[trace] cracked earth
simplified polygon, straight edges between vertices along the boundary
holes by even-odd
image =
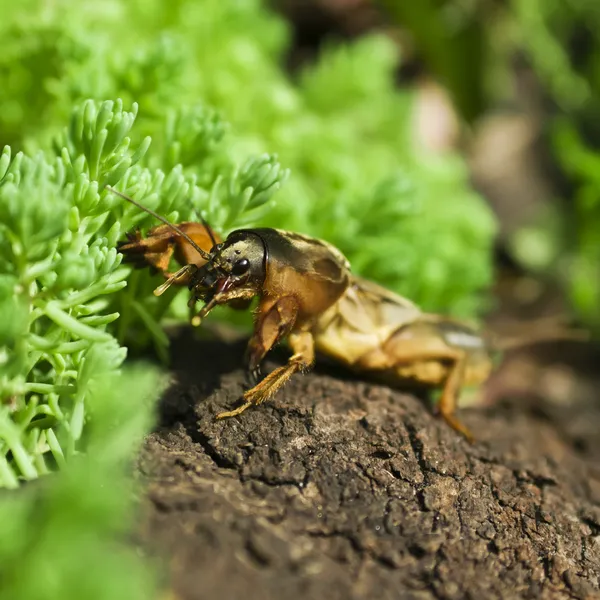
[[[145,549],[167,560],[172,591],[181,600],[224,598],[263,599],[328,598],[486,599],[493,598],[600,598],[600,450],[595,432],[600,430],[600,408],[571,409],[555,414],[515,401],[480,410],[462,410],[461,417],[479,439],[472,447],[433,416],[418,398],[387,387],[349,378],[324,368],[296,378],[271,402],[231,420],[215,421],[214,415],[233,406],[244,390],[243,345],[196,341],[184,333],[173,345],[174,381],[161,406],[161,427],[148,438],[139,461],[139,470],[148,493],[142,536]],[[577,440],[573,423],[583,424],[585,430]]]

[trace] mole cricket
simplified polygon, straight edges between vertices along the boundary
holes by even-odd
[[[198,323],[216,306],[225,304],[237,308],[247,308],[255,296],[259,299],[255,312],[253,332],[247,347],[246,363],[254,385],[243,394],[244,403],[233,410],[216,415],[219,419],[234,416],[271,398],[295,373],[307,371],[314,364],[316,351],[330,357],[353,371],[382,380],[395,387],[409,384],[428,389],[441,389],[437,411],[454,430],[473,442],[473,436],[455,415],[459,396],[464,387],[480,385],[489,377],[493,366],[491,350],[476,330],[457,320],[424,312],[410,301],[372,282],[352,274],[349,262],[339,250],[327,242],[289,231],[267,228],[240,229],[231,232],[223,242],[205,221],[174,224],[120,192],[107,188],[164,223],[150,230],[145,238],[138,233],[130,235],[117,249],[138,267],[152,266],[167,280],[153,292],[160,296],[170,285],[187,285],[191,293],[188,305],[191,311],[199,300],[205,303],[192,321]],[[286,363],[261,379],[260,366],[267,353],[286,337],[293,354]],[[167,271],[172,257],[184,266],[175,273]]]

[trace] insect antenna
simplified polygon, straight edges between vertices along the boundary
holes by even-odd
[[[106,189],[126,200],[140,209],[159,220],[185,239],[206,261],[211,260],[211,255],[200,247],[194,240],[178,227],[154,211],[144,206],[125,194],[107,185]],[[211,230],[207,226],[207,230],[212,241],[214,241],[214,237]],[[204,219],[202,223],[206,225]]]
[[[495,344],[498,349],[504,351],[520,348],[539,343],[569,341],[585,343],[591,341],[591,333],[583,329],[577,329],[558,330],[545,332],[541,332],[536,334],[519,336],[512,338],[499,339]]]
[[[489,331],[489,341],[493,347],[501,351],[505,351],[524,347],[541,343],[566,341],[581,342],[585,343],[591,341],[592,337],[590,331],[580,328],[571,326],[567,323],[563,323],[565,317],[553,315],[549,317],[543,317],[536,319],[529,323],[527,328],[521,328],[511,336],[503,332],[493,331]]]

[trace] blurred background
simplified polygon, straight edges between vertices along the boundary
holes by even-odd
[[[464,0],[429,0],[418,4],[388,0],[290,0],[274,4],[294,23],[294,47],[289,56],[290,69],[312,59],[328,37],[352,38],[373,30],[385,31],[395,42],[402,60],[397,72],[398,85],[414,88],[418,99],[413,123],[424,145],[433,153],[458,148],[468,161],[472,182],[488,201],[498,219],[497,266],[536,276],[513,291],[526,305],[543,296],[546,286],[558,287],[578,316],[594,327],[598,321],[600,237],[596,234],[599,214],[598,93],[600,82],[600,50],[596,33],[600,8],[594,1]]]

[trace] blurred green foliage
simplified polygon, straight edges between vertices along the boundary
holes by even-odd
[[[597,234],[600,224],[600,114],[600,5],[596,0],[510,0],[506,3],[483,0],[427,0],[417,3],[378,0],[380,4],[409,35],[420,58],[450,92],[457,108],[466,121],[473,122],[491,108],[514,100],[515,90],[514,65],[526,58],[546,94],[547,127],[543,133],[560,169],[572,186],[560,210],[552,197],[537,222],[518,231],[511,241],[511,250],[518,261],[533,271],[549,275],[563,284],[581,318],[593,327],[600,328],[600,238]]]
[[[573,202],[574,212],[570,219],[571,233],[567,250],[570,251],[561,274],[567,285],[574,305],[583,319],[598,330],[600,324],[600,152],[590,147],[583,139],[572,122],[561,121],[556,124],[554,135],[556,154],[575,186]]]
[[[291,175],[275,206],[260,222],[325,237],[345,251],[356,270],[414,299],[428,309],[472,317],[481,309],[481,293],[491,281],[490,250],[496,223],[482,199],[469,189],[468,174],[460,157],[451,154],[433,157],[420,148],[413,135],[411,92],[396,89],[394,73],[398,62],[396,45],[385,36],[369,36],[349,45],[328,45],[317,63],[291,81],[281,66],[291,38],[285,21],[263,9],[260,0],[209,0],[168,3],[161,0],[113,1],[101,7],[85,0],[75,5],[61,0],[45,8],[43,20],[38,12],[11,5],[2,25],[22,63],[36,61],[36,78],[27,86],[18,82],[27,76],[1,64],[13,58],[0,56],[0,89],[10,90],[10,110],[0,110],[0,138],[20,148],[38,149],[66,119],[71,106],[82,98],[122,98],[125,104],[139,103],[139,117],[132,139],[137,143],[149,134],[154,142],[150,166],[167,170],[181,162],[184,174],[194,174],[200,183],[220,166],[214,154],[223,154],[235,164],[252,155],[274,152]],[[218,111],[207,122],[199,112]],[[203,122],[201,129],[190,128],[196,118]],[[228,129],[219,122],[219,114],[232,126]],[[209,154],[212,166],[208,169],[204,160]],[[44,96],[43,110],[37,105]],[[218,193],[226,193],[222,182]],[[36,114],[28,115],[30,105]]]
[[[127,541],[134,518],[136,488],[131,478],[131,458],[138,449],[143,436],[152,423],[156,390],[164,385],[156,373],[146,367],[129,368],[121,374],[105,372],[106,362],[111,360],[109,349],[99,344],[88,356],[88,365],[93,374],[87,385],[89,392],[87,407],[93,417],[86,429],[86,454],[76,456],[62,472],[27,485],[16,491],[0,495],[0,600],[148,600],[155,597],[159,579],[139,553]]]
[[[513,6],[521,35],[520,39],[538,75],[555,101],[560,112],[551,125],[549,134],[556,159],[571,183],[573,196],[568,205],[572,209],[564,214],[561,231],[565,237],[556,244],[567,257],[558,263],[560,267],[558,274],[566,284],[574,305],[583,319],[596,328],[600,327],[600,237],[600,152],[600,42],[597,34],[600,27],[600,4],[591,0],[571,0],[565,3],[559,0],[541,1],[513,0]],[[555,271],[555,263],[548,262],[545,269]]]
[[[377,0],[387,13],[407,30],[411,37],[419,55],[449,92],[456,107],[467,122],[472,122],[483,113],[489,98],[486,71],[489,67],[491,50],[485,26],[482,19],[483,11],[489,10],[489,2],[485,0],[421,0],[417,2],[404,2],[396,0]]]
[[[597,31],[600,24],[600,6],[593,0],[512,0],[510,7],[512,12],[510,16],[514,19],[514,41],[521,46],[529,58],[538,75],[546,85],[553,98],[564,111],[573,114],[581,112],[590,116],[597,114],[598,107],[594,103],[600,90],[600,55],[598,49]]]

